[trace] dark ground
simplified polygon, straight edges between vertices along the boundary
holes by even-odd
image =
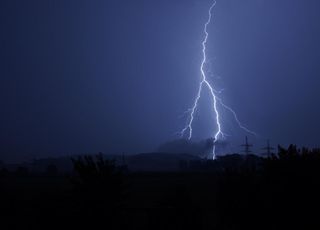
[[[181,172],[140,172],[131,173],[118,169],[108,160],[90,158],[75,161],[75,173],[66,175],[57,173],[53,170],[43,174],[27,172],[21,169],[14,172],[2,170],[0,187],[1,229],[55,229],[59,228],[84,229],[91,229],[95,228],[104,229],[290,229],[294,228],[309,229],[318,229],[320,225],[318,219],[320,200],[319,177],[320,173],[320,156],[318,150],[298,150],[293,146],[288,149],[279,149],[278,156],[263,160],[263,165],[258,168],[246,165],[240,168],[226,167],[222,170],[202,172],[189,171]]]

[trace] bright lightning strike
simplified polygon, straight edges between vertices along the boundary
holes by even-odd
[[[212,107],[215,115],[215,119],[217,130],[215,131],[212,155],[212,159],[216,159],[216,142],[225,138],[225,134],[223,133],[222,128],[221,116],[219,111],[218,104],[226,109],[233,114],[234,117],[240,128],[251,134],[256,135],[254,132],[246,128],[239,120],[235,111],[228,106],[224,104],[220,98],[215,95],[220,92],[218,90],[217,92],[207,79],[206,73],[204,69],[207,62],[206,47],[207,42],[209,34],[207,28],[211,21],[212,17],[212,9],[216,6],[216,1],[214,0],[208,11],[208,19],[204,26],[204,39],[202,42],[202,51],[203,57],[200,68],[201,76],[201,80],[199,84],[199,88],[193,105],[188,111],[190,114],[188,122],[184,129],[181,131],[181,135],[183,138],[186,134],[189,140],[192,138],[193,130],[192,126],[197,108],[198,107],[198,103],[201,97],[202,88],[207,87],[213,100],[213,104]]]

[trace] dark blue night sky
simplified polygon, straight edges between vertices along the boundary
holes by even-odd
[[[105,152],[109,153],[132,153],[153,151],[162,143],[177,138],[176,134],[184,127],[187,117],[182,115],[193,103],[200,77],[199,67],[201,62],[201,43],[210,0],[169,1],[143,0],[134,1],[126,0],[93,1],[77,0],[28,0],[1,0],[0,5],[0,109],[0,159],[7,161],[26,160],[36,157],[59,156],[66,154]],[[254,149],[258,152],[268,137],[276,145],[293,143],[313,147],[319,146],[320,112],[319,94],[320,78],[320,2],[316,0],[219,0],[213,12],[213,20],[208,29],[210,34],[207,47],[210,66],[208,74],[217,87],[225,89],[220,97],[237,112],[241,121],[260,135],[250,139],[255,144]],[[195,122],[194,131],[195,140],[211,137],[214,124],[209,97],[203,97]],[[237,127],[230,115],[226,112],[223,116],[231,151],[237,151],[246,134]]]

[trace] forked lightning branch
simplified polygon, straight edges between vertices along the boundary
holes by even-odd
[[[218,141],[225,139],[225,135],[223,131],[223,126],[221,114],[218,109],[222,107],[230,112],[233,116],[240,128],[251,134],[256,135],[255,133],[244,126],[240,121],[235,111],[224,103],[221,98],[217,96],[218,92],[208,78],[205,69],[207,62],[207,55],[206,51],[207,47],[206,47],[208,40],[209,35],[208,30],[208,26],[210,25],[212,18],[212,10],[216,5],[216,1],[213,2],[209,9],[208,14],[208,18],[204,26],[204,38],[202,42],[202,59],[200,67],[201,81],[199,82],[198,91],[194,101],[193,106],[189,110],[189,115],[188,120],[186,125],[181,132],[181,137],[186,137],[190,140],[193,135],[193,124],[200,99],[201,99],[202,91],[205,87],[209,90],[213,103],[211,104],[211,108],[215,116],[215,120],[214,135],[212,153],[212,159],[216,159],[216,145]]]

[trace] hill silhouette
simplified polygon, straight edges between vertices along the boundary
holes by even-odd
[[[46,171],[39,173],[21,166],[13,171],[3,168],[0,172],[0,193],[2,229],[15,229],[19,228],[34,229],[55,229],[62,227],[89,229],[104,226],[109,229],[289,229],[298,227],[302,229],[316,229],[320,227],[316,211],[320,204],[320,180],[320,149],[301,149],[291,144],[287,149],[279,146],[278,153],[268,158],[263,158],[252,155],[240,155],[236,154],[223,156],[214,161],[207,161],[188,154],[169,154],[165,153],[139,154],[124,160],[137,168],[131,170],[103,155],[72,157],[73,170],[69,173],[60,173],[51,160]],[[145,168],[138,164],[151,164]]]

